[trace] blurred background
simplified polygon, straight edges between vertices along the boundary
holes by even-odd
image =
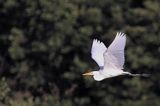
[[[0,106],[160,106],[160,27],[160,0],[0,0]],[[126,61],[124,70],[134,73],[147,73],[152,75],[149,78],[139,77],[121,76],[105,80],[98,82],[94,81],[92,77],[83,77],[82,74],[88,70],[97,70],[98,68],[97,64],[91,58],[90,52],[93,39],[96,38],[104,42],[108,46],[113,40],[117,31],[121,31],[127,34],[127,43],[125,53]]]

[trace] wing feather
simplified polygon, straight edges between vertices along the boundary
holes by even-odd
[[[94,59],[99,66],[99,67],[103,67],[104,65],[104,59],[103,55],[107,48],[106,47],[103,42],[98,41],[100,40],[94,39],[92,45],[91,51],[91,55],[92,59]]]
[[[115,38],[111,44],[105,52],[104,55],[104,61],[105,67],[111,67],[121,69],[123,69],[124,61],[125,61],[124,56],[124,52],[126,41],[126,35],[124,33],[118,32]]]

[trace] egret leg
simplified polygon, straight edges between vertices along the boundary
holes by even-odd
[[[151,75],[149,74],[133,74],[129,72],[124,72],[124,73],[129,75],[132,76],[138,76],[149,77]]]

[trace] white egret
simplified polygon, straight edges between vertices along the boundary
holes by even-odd
[[[124,52],[126,41],[126,34],[119,32],[117,32],[117,34],[115,38],[109,47],[107,49],[103,42],[101,42],[98,40],[94,39],[93,42],[91,50],[91,55],[92,59],[94,59],[99,66],[99,70],[97,71],[93,71],[82,74],[86,76],[90,75],[94,77],[93,78],[97,81],[100,81],[106,78],[109,78],[121,75],[125,75],[138,76],[142,75],[143,76],[147,76],[147,74],[133,74],[129,72],[123,71],[123,67],[125,59],[124,58]]]

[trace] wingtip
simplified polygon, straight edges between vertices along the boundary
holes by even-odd
[[[93,42],[97,42],[97,39],[95,38],[94,37]]]
[[[126,34],[122,32],[117,32],[117,36],[124,37],[126,36]]]
[[[96,45],[97,41],[96,37],[94,40],[93,38],[93,42],[92,45]]]
[[[101,41],[95,38],[94,40],[93,38],[93,42],[100,43],[101,43]]]

